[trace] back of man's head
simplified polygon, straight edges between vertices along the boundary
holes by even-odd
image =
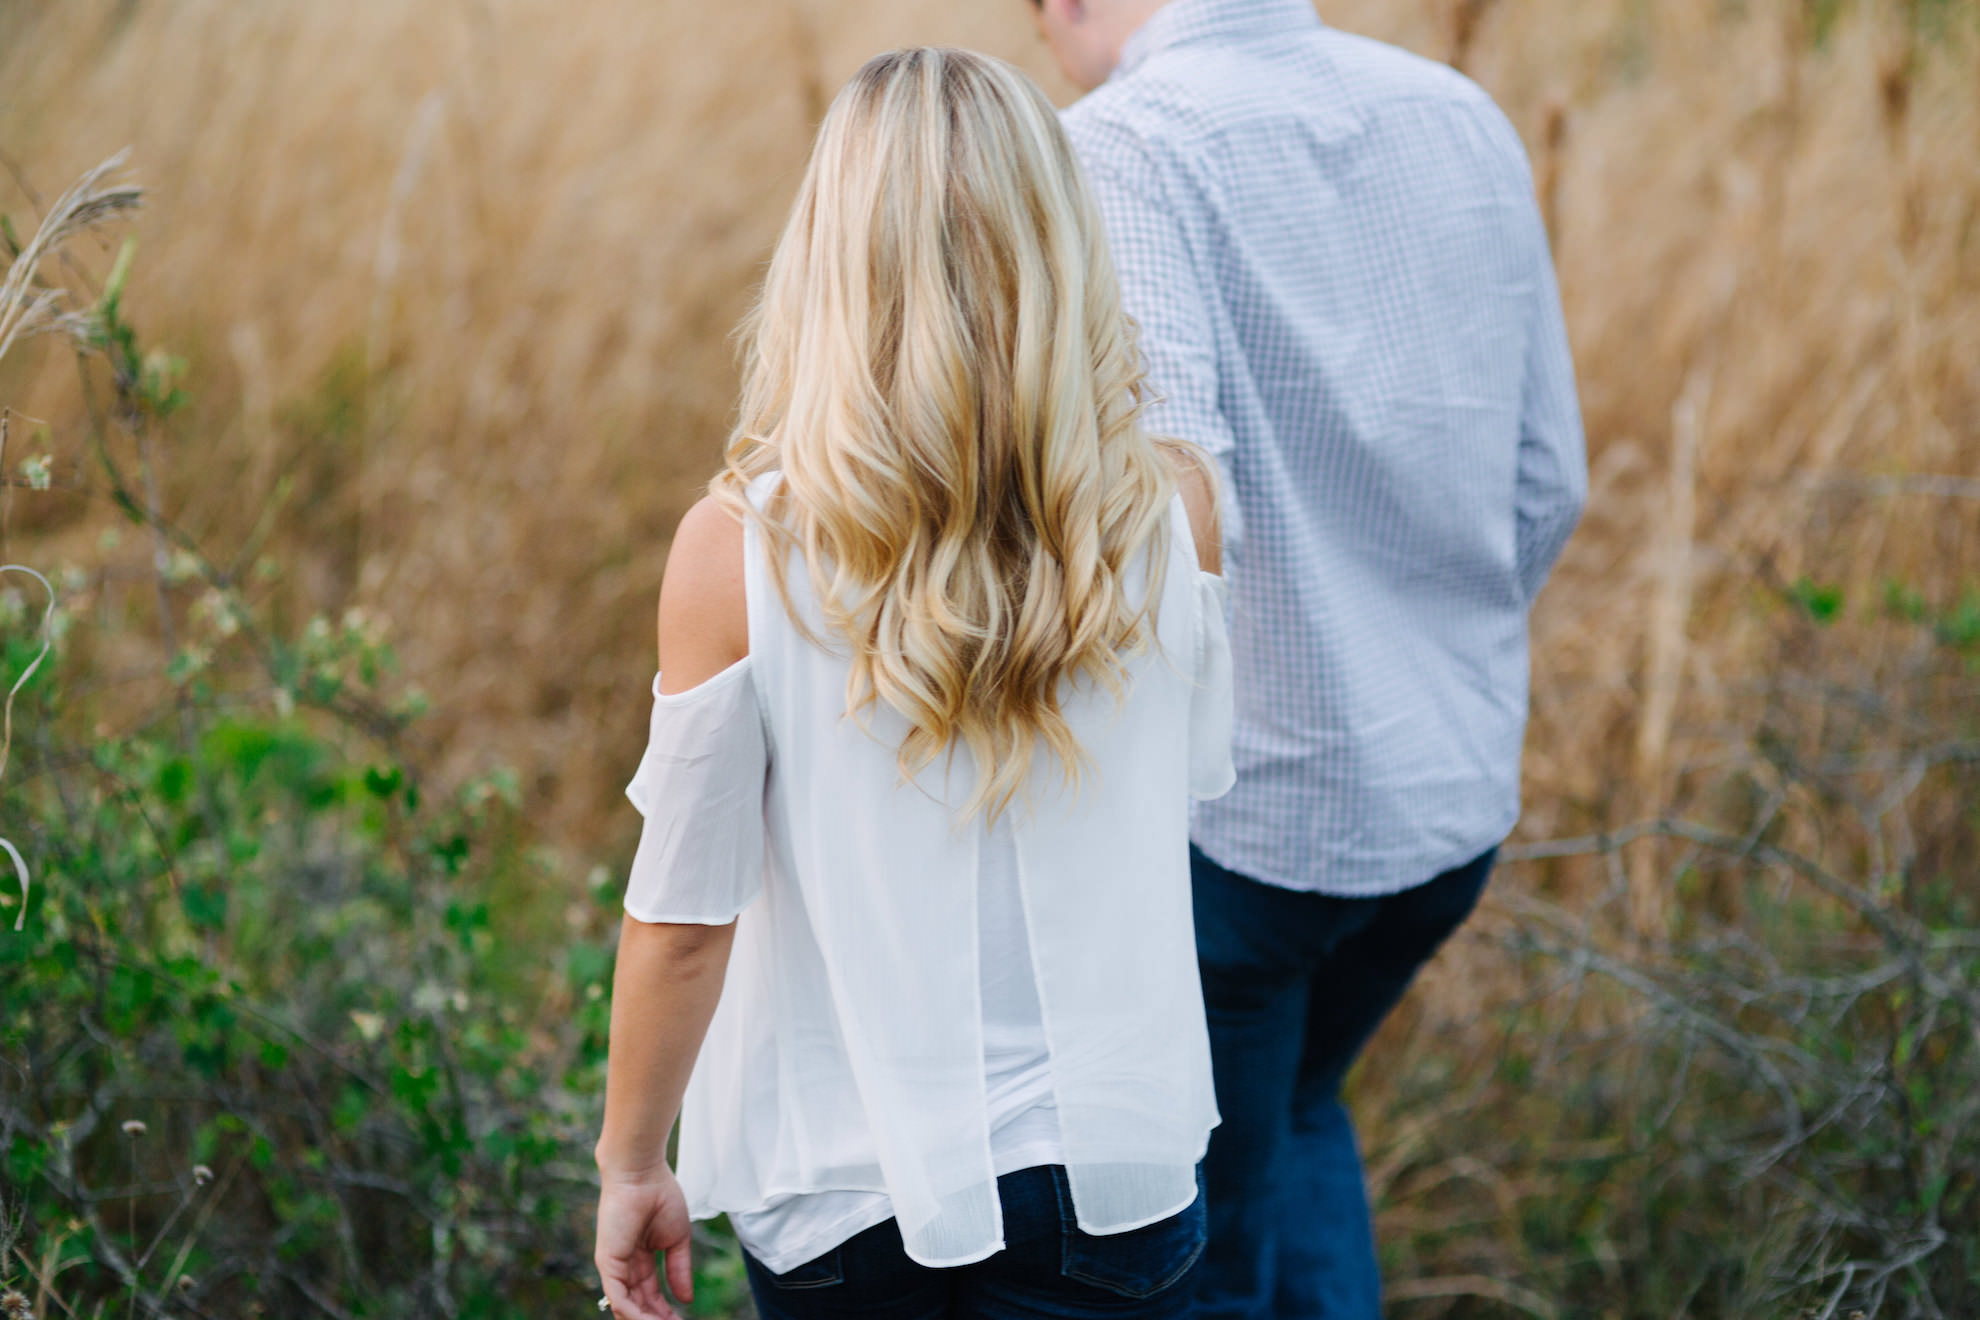
[[[1040,32],[1065,76],[1085,93],[1105,81],[1119,64],[1124,46],[1134,33],[1171,0],[1030,0]]]

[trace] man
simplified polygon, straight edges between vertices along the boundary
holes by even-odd
[[[1499,844],[1515,824],[1528,685],[1527,614],[1586,499],[1583,439],[1558,294],[1526,158],[1515,132],[1485,94],[1452,70],[1323,26],[1308,0],[1033,0],[1040,28],[1066,74],[1089,94],[1064,114],[1103,211],[1156,396],[1148,425],[1211,449],[1226,473],[1226,547],[1238,689],[1237,789],[1200,809],[1193,827],[1196,918],[1222,1123],[1206,1157],[1211,1227],[1199,1312],[1206,1317],[1378,1316],[1379,1280],[1360,1156],[1338,1089],[1351,1063],[1422,964],[1474,907]]]

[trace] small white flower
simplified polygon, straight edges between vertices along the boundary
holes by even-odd
[[[427,981],[416,987],[411,997],[411,1004],[416,1011],[425,1014],[437,1014],[446,1007],[448,1000],[446,990],[435,982]]]
[[[196,1186],[204,1186],[211,1182],[214,1175],[210,1167],[203,1164],[196,1164],[192,1171]]]
[[[121,1126],[121,1131],[128,1136],[135,1137],[144,1135],[147,1131],[147,1125],[142,1121],[133,1119],[125,1121]]]
[[[215,588],[209,588],[192,607],[194,616],[211,624],[221,637],[230,637],[239,630],[239,619],[227,594]]]

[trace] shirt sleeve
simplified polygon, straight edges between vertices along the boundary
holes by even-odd
[[[1233,787],[1236,778],[1232,752],[1234,713],[1234,676],[1225,615],[1227,584],[1223,576],[1200,571],[1197,576],[1198,643],[1189,723],[1191,796],[1199,801],[1221,797]]]
[[[1539,272],[1522,407],[1516,490],[1517,528],[1517,573],[1527,602],[1535,599],[1580,517],[1588,491],[1585,444],[1571,356],[1556,277],[1544,230],[1536,211],[1533,220]]]
[[[1226,559],[1236,562],[1243,530],[1236,494],[1234,435],[1219,406],[1219,364],[1212,301],[1205,288],[1172,192],[1142,142],[1121,125],[1077,115],[1064,121],[1105,224],[1126,311],[1135,322],[1153,396],[1142,417],[1148,431],[1197,443],[1215,457],[1221,470],[1223,547]]]
[[[623,904],[628,915],[647,923],[727,925],[761,892],[765,853],[764,791],[768,767],[767,745],[747,658],[683,694],[662,694],[656,675],[649,743],[626,793],[645,821]]]

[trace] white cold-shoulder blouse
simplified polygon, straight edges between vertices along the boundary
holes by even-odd
[[[1003,1246],[985,1081],[982,978],[995,947],[979,949],[979,865],[990,836],[980,817],[958,826],[955,810],[975,783],[967,751],[903,783],[895,759],[905,722],[884,706],[859,720],[845,715],[847,658],[806,640],[784,609],[753,521],[744,532],[749,656],[692,691],[654,696],[649,745],[627,794],[646,818],[624,905],[639,921],[720,924],[739,919],[727,981],[684,1099],[677,1171],[693,1216],[750,1216],[813,1193],[884,1195],[912,1258],[931,1267],[979,1261]],[[1080,1227],[1095,1235],[1125,1231],[1178,1213],[1196,1194],[1195,1170],[1217,1118],[1193,939],[1187,850],[1189,802],[1230,788],[1231,678],[1221,578],[1200,572],[1180,497],[1170,523],[1156,647],[1130,659],[1126,699],[1069,683],[1063,707],[1089,763],[1076,793],[1041,756],[1029,797],[1007,814],[1023,922],[998,924],[1034,975],[1061,1151]],[[801,561],[785,575],[793,603],[817,636],[826,635]],[[775,474],[750,491],[760,511]]]

